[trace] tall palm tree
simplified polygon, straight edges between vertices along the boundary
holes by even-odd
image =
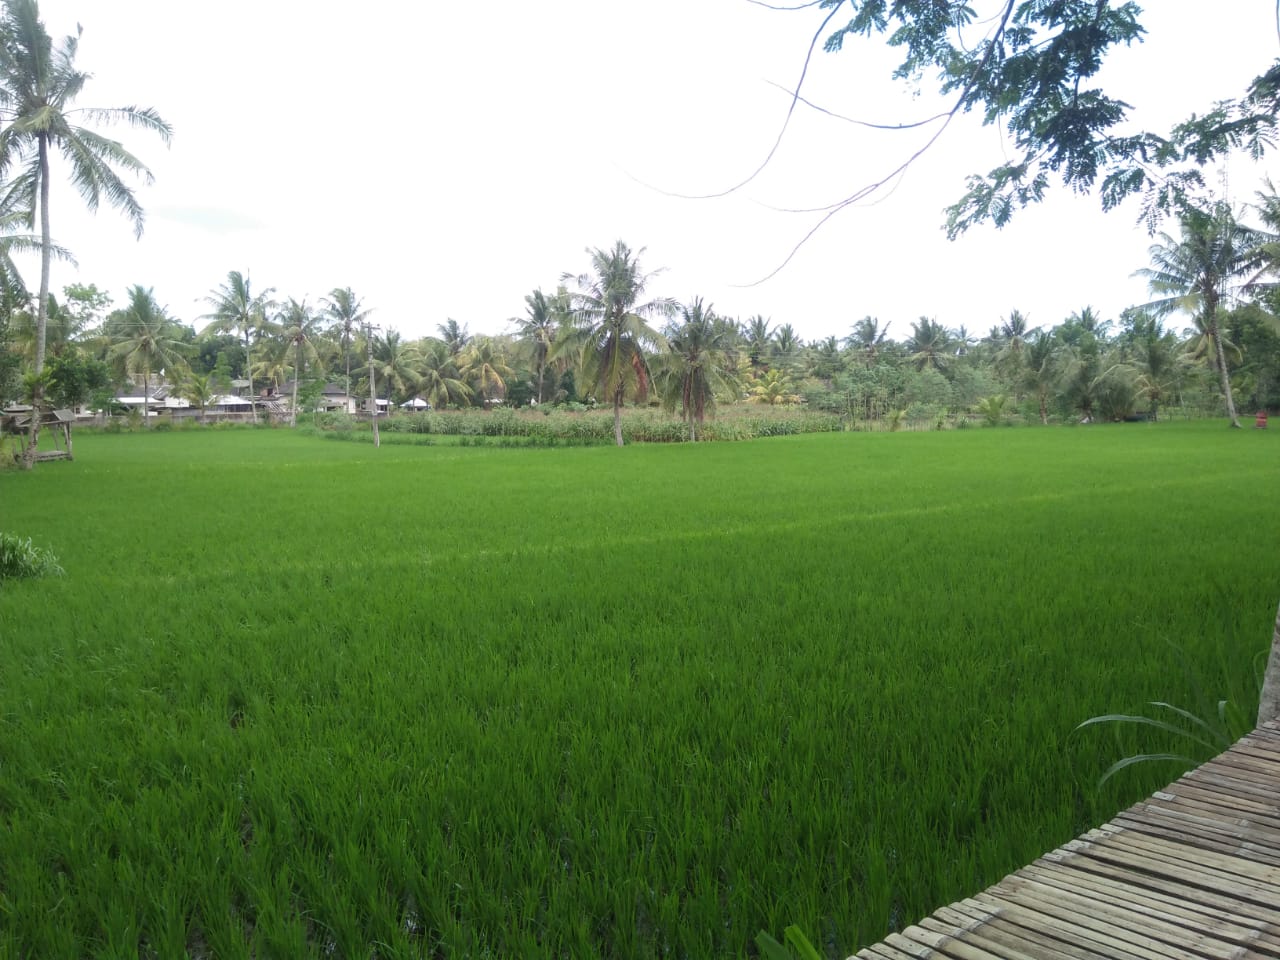
[[[1023,367],[1022,382],[1037,398],[1041,423],[1047,425],[1047,405],[1058,376],[1056,361],[1057,357],[1058,343],[1053,335],[1043,330],[1038,330],[1027,340],[1023,356]]]
[[[888,333],[888,325],[879,323],[878,319],[868,315],[855,323],[849,336],[845,338],[846,345],[861,354],[865,364],[869,367],[874,366],[886,342]]]
[[[324,300],[324,313],[331,323],[332,329],[339,334],[339,341],[345,362],[345,391],[349,402],[351,395],[351,346],[353,334],[368,318],[372,310],[364,309],[360,298],[356,296],[350,287],[345,288],[334,288]]]
[[[472,341],[461,355],[462,365],[460,371],[463,378],[471,383],[480,400],[481,406],[486,408],[498,391],[506,390],[506,380],[515,374],[490,338],[480,337]]]
[[[130,374],[143,374],[143,409],[144,425],[149,426],[150,376],[157,369],[173,375],[185,369],[185,344],[171,336],[173,324],[166,311],[156,303],[152,289],[134,285],[128,290],[128,304],[121,313],[115,326],[117,337],[110,351],[110,358],[121,361]]]
[[[272,383],[272,392],[278,395],[288,375],[291,361],[289,343],[278,337],[267,334],[260,343],[259,359],[253,362],[250,376]],[[274,325],[269,323],[264,326],[263,330],[269,333],[274,331]]]
[[[1221,201],[1207,210],[1188,208],[1179,217],[1180,238],[1161,233],[1161,242],[1149,248],[1153,266],[1137,270],[1134,274],[1146,278],[1151,292],[1166,295],[1143,306],[1159,316],[1179,310],[1192,315],[1210,349],[1207,358],[1218,375],[1231,427],[1240,427],[1232,392],[1225,346],[1220,324],[1226,306],[1235,293],[1234,287],[1245,275],[1256,271],[1263,261],[1262,247],[1274,237],[1239,224],[1229,206]]]
[[[277,320],[277,325],[284,340],[293,349],[293,383],[290,410],[290,426],[296,426],[299,383],[307,362],[318,358],[317,343],[320,336],[319,319],[304,301],[298,301],[291,297],[284,306]]]
[[[1159,320],[1144,314],[1133,319],[1129,347],[1133,365],[1137,372],[1136,387],[1139,395],[1148,400],[1151,421],[1157,421],[1160,405],[1176,386],[1178,340],[1174,333],[1163,329]]]
[[[919,321],[912,324],[912,333],[906,344],[906,348],[909,352],[909,358],[919,371],[931,367],[944,375],[949,369],[948,359],[954,344],[949,332],[933,318],[921,317]]]
[[[446,323],[437,325],[437,329],[451,354],[457,356],[467,345],[472,340],[466,324],[460,324],[452,318],[448,318]]]
[[[841,340],[832,334],[820,341],[814,342],[809,349],[810,375],[825,381],[829,382],[838,374],[844,371],[847,365],[841,349]]]
[[[770,321],[762,315],[758,314],[748,320],[743,331],[743,336],[747,343],[750,365],[753,370],[759,370],[767,366],[768,358],[772,351],[774,334],[770,326]]]
[[[252,349],[255,341],[267,326],[267,314],[275,305],[270,297],[275,288],[268,288],[254,296],[249,276],[238,271],[229,271],[226,282],[213,290],[204,300],[213,309],[200,318],[212,321],[200,333],[204,334],[219,332],[238,333],[243,336],[245,345],[245,376],[249,383],[248,391],[251,403],[254,397],[253,384],[254,368]]]
[[[526,315],[511,321],[516,324],[518,338],[529,345],[532,350],[537,382],[536,399],[540,406],[543,401],[543,390],[547,360],[559,326],[554,301],[547,298],[540,288],[525,296]]]
[[[613,407],[615,443],[622,447],[621,410],[624,400],[633,397],[642,398],[647,394],[650,374],[644,349],[663,345],[663,337],[646,322],[653,318],[672,316],[677,304],[669,298],[644,299],[648,285],[655,274],[642,271],[639,260],[645,249],[634,252],[620,239],[611,250],[589,249],[591,272],[575,276],[566,273],[561,279],[575,282],[579,289],[570,296],[576,319],[576,327],[557,344],[557,349],[578,354],[583,377],[601,399],[608,398]]]
[[[688,421],[690,441],[697,441],[697,429],[704,423],[706,412],[714,409],[716,393],[736,390],[736,376],[727,356],[732,343],[728,326],[717,324],[711,305],[704,305],[702,297],[696,297],[688,305],[680,307],[681,319],[680,324],[670,326],[666,332],[668,350],[655,360],[655,379],[663,388],[664,402],[670,410],[679,402],[682,418]]]
[[[1008,317],[1001,322],[995,330],[998,351],[995,357],[996,366],[1015,378],[1022,368],[1024,356],[1028,341],[1029,324],[1025,315],[1015,309],[1010,311]]]
[[[54,255],[50,222],[50,154],[60,152],[70,166],[70,177],[88,208],[95,212],[102,199],[127,213],[140,237],[144,222],[143,210],[121,172],[152,181],[149,169],[118,142],[74,122],[78,111],[89,121],[108,123],[119,122],[158,133],[167,145],[172,135],[171,127],[151,108],[75,109],[72,105],[90,76],[74,67],[79,37],[67,36],[55,45],[39,16],[37,0],[4,0],[0,48],[0,180],[17,171],[12,188],[30,213],[28,221],[33,227],[38,218],[41,242],[41,277],[37,305],[37,338],[34,368],[37,381],[43,370],[51,262]],[[39,417],[34,417],[23,465],[28,468],[34,463]],[[34,400],[38,406],[43,394],[38,386]]]
[[[457,366],[456,358],[450,353],[446,344],[437,338],[424,338],[418,345],[418,379],[416,387],[418,394],[435,408],[440,409],[452,404],[460,406],[473,396],[472,388],[465,383]]]
[[[362,371],[367,377],[371,373],[377,377],[375,382],[385,385],[389,401],[406,399],[413,394],[420,381],[420,355],[415,344],[404,340],[399,332],[390,328],[385,334],[374,337],[372,371],[367,363]]]
[[[790,323],[780,326],[775,332],[772,353],[778,364],[789,372],[793,370],[803,344]]]

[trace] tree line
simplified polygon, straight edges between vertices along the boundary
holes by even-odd
[[[1277,405],[1276,298],[1271,280],[1280,250],[1280,201],[1270,186],[1247,215],[1220,202],[1193,202],[1184,190],[1168,206],[1177,232],[1159,235],[1144,274],[1153,299],[1106,320],[1086,306],[1044,329],[1013,309],[982,335],[921,316],[898,341],[876,317],[853,320],[846,335],[805,343],[791,324],[756,315],[744,320],[721,315],[699,296],[684,302],[648,295],[655,275],[626,243],[588,250],[588,269],[562,274],[553,291],[533,290],[505,331],[478,336],[452,318],[437,325],[437,335],[412,339],[373,327],[366,302],[348,287],[337,287],[315,304],[252,285],[249,274],[233,271],[208,293],[199,328],[172,316],[147,287],[134,285],[119,308],[93,285],[68,285],[59,300],[49,292],[51,262],[72,255],[51,242],[50,156],[60,152],[83,201],[92,209],[104,201],[122,210],[141,232],[144,214],[126,179],[150,177],[146,167],[119,143],[83,124],[125,123],[170,139],[171,129],[153,110],[135,107],[79,111],[72,105],[89,77],[75,67],[77,36],[53,42],[40,20],[36,0],[3,0],[0,42],[0,346],[0,398],[103,407],[127,384],[140,384],[145,394],[160,376],[201,409],[238,381],[252,394],[289,392],[291,417],[312,406],[324,382],[341,382],[348,397],[376,392],[397,403],[418,399],[436,408],[506,405],[601,404],[613,408],[616,442],[622,443],[621,412],[626,403],[660,403],[686,420],[691,440],[719,403],[748,401],[773,405],[802,403],[864,421],[956,423],[972,415],[997,423],[1014,415],[1037,420],[1155,418],[1169,408],[1223,410],[1238,427],[1237,395],[1251,408]],[[10,257],[26,249],[40,252],[39,290],[29,293]],[[39,430],[34,417],[25,460],[31,463]],[[1167,325],[1172,314],[1182,314],[1189,325],[1177,333]]]
[[[1014,308],[981,333],[921,316],[899,340],[889,336],[889,325],[870,315],[851,322],[846,335],[805,342],[791,325],[758,315],[743,319],[723,316],[699,296],[685,302],[647,295],[655,276],[626,243],[588,250],[588,270],[562,274],[552,293],[536,288],[500,333],[475,334],[453,318],[438,324],[434,335],[408,339],[394,329],[376,330],[364,300],[349,287],[335,288],[315,304],[254,287],[248,275],[234,270],[207,294],[200,329],[170,316],[147,287],[133,286],[122,308],[92,286],[67,286],[62,299],[50,298],[46,328],[47,388],[55,404],[104,406],[130,381],[148,391],[161,372],[194,407],[205,408],[237,381],[250,392],[288,396],[291,415],[314,408],[321,386],[338,382],[348,397],[369,396],[371,381],[393,405],[419,400],[435,408],[604,404],[615,412],[615,439],[621,443],[620,411],[628,403],[659,403],[687,422],[690,440],[719,405],[729,403],[800,404],[860,421],[946,425],[971,419],[985,423],[1157,419],[1171,409],[1202,415],[1224,413],[1238,426],[1237,400],[1249,409],[1280,406],[1280,337],[1276,326],[1277,289],[1268,279],[1280,244],[1270,226],[1280,225],[1280,199],[1267,192],[1252,211],[1262,226],[1246,226],[1225,203],[1181,215],[1178,234],[1161,234],[1142,273],[1154,299],[1107,319],[1086,305],[1045,329]],[[31,368],[39,346],[37,314],[28,305],[10,312],[10,359]],[[1177,314],[1185,319],[1180,331],[1168,323]]]

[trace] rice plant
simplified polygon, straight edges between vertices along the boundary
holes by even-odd
[[[796,435],[736,444],[528,447],[342,444],[275,430],[84,435],[64,469],[0,475],[5,526],[59,547],[65,578],[6,581],[0,600],[7,669],[0,671],[0,954],[37,957],[468,956],[738,957],[759,951],[758,932],[798,927],[820,955],[839,958],[950,901],[968,895],[1165,784],[1177,764],[1140,764],[1096,787],[1114,757],[1144,750],[1130,723],[1103,739],[1074,732],[1081,720],[1151,701],[1195,705],[1198,683],[1246,709],[1256,655],[1268,642],[1280,575],[1268,569],[1280,505],[1252,494],[1274,480],[1275,434],[1190,424],[1064,430]],[[1170,670],[1169,640],[1182,647],[1193,673]]]

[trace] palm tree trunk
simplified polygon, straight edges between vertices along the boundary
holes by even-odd
[[[251,333],[249,327],[245,326],[246,340],[246,378],[248,381],[248,398],[250,402],[250,407],[251,421],[256,421],[256,413],[255,396],[253,388],[252,362],[251,359]]]
[[[1044,392],[1040,392],[1038,397],[1039,401],[1039,414],[1042,425],[1047,426],[1047,394]]]
[[[144,423],[144,428],[149,429],[149,366],[144,367],[143,415]]]
[[[1267,721],[1280,718],[1280,610],[1278,608],[1270,653],[1264,676],[1260,697],[1260,702],[1257,720],[1259,725]]]
[[[373,348],[373,340],[372,329],[366,329],[368,348],[368,364],[370,387],[371,416],[373,443],[376,449],[380,447],[380,437],[378,421],[378,411],[376,391],[376,373],[374,365]]]
[[[38,153],[40,173],[41,263],[41,279],[37,313],[37,334],[34,373],[36,378],[32,400],[32,415],[27,446],[22,459],[23,469],[30,470],[34,465],[39,436],[40,414],[43,398],[43,383],[40,377],[44,366],[52,249],[49,215],[50,202],[48,144],[46,135],[40,134],[38,141]]]
[[[39,139],[40,191],[41,225],[41,277],[37,317],[37,338],[34,371],[38,376],[43,370],[45,357],[52,248],[49,215],[50,198],[48,144],[46,136],[42,134]]]
[[[545,365],[545,356],[540,356],[538,367],[538,384],[537,402],[540,407],[543,400],[543,385]]]
[[[1210,329],[1210,333],[1215,353],[1215,358],[1219,373],[1222,390],[1225,398],[1231,427],[1239,430],[1240,426],[1231,388],[1228,369],[1221,341],[1220,333],[1215,322]]]
[[[621,423],[622,391],[620,386],[615,393],[613,406],[614,414],[614,432],[616,445],[620,447],[624,445]]]

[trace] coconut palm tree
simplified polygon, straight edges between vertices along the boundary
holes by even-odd
[[[276,306],[270,297],[275,288],[269,288],[255,295],[248,275],[235,271],[230,271],[225,282],[213,290],[204,300],[213,309],[200,318],[211,321],[200,333],[237,333],[243,336],[245,345],[245,378],[250,382],[248,391],[251,402],[254,396],[253,385],[254,367],[252,349],[255,342],[268,326],[267,315]]]
[[[399,332],[390,328],[385,334],[374,338],[373,349],[372,373],[377,376],[375,382],[385,385],[389,400],[406,400],[415,392],[420,380],[420,354],[415,344],[404,340]],[[367,363],[359,372],[369,377],[370,370]]]
[[[345,389],[347,398],[351,398],[351,345],[354,332],[364,324],[372,311],[363,308],[360,298],[356,296],[350,287],[334,288],[324,300],[323,312],[331,324],[331,329],[339,334],[339,342],[345,363]]]
[[[846,345],[860,354],[867,367],[874,366],[886,342],[888,333],[888,325],[879,323],[878,319],[868,315],[855,323],[849,336],[845,338]]]
[[[1022,382],[1037,398],[1041,424],[1048,425],[1047,406],[1058,377],[1058,373],[1056,361],[1059,344],[1053,335],[1043,330],[1036,330],[1026,343],[1023,353],[1023,367]]]
[[[681,307],[681,322],[668,327],[666,334],[668,350],[654,359],[655,379],[661,389],[665,405],[672,410],[679,402],[682,418],[688,421],[690,441],[696,441],[698,428],[703,424],[707,410],[714,410],[716,394],[736,391],[736,377],[728,355],[731,347],[730,328],[723,324],[718,324],[711,306],[704,304],[701,297],[695,297],[689,304]]]
[[[435,408],[444,408],[451,403],[460,406],[470,400],[473,395],[472,388],[465,383],[457,366],[456,358],[452,355],[444,342],[435,338],[424,338],[417,347],[419,357],[418,366],[419,375],[416,386],[418,394]]]
[[[775,331],[772,353],[776,362],[790,373],[794,367],[803,344],[791,324],[784,324]]]
[[[978,338],[969,331],[966,325],[962,324],[953,330],[948,332],[950,338],[954,356],[962,357],[967,355],[970,347],[978,343]]]
[[[995,366],[1016,382],[1022,369],[1025,353],[1027,347],[1029,326],[1027,317],[1015,308],[993,331],[993,340],[997,348],[994,360]]]
[[[437,329],[443,341],[451,354],[455,356],[459,355],[472,339],[466,324],[460,324],[452,318],[448,318],[446,323],[437,325]]]
[[[536,400],[540,406],[543,401],[544,375],[549,354],[559,326],[554,299],[549,300],[540,288],[525,296],[526,308],[526,317],[511,319],[517,325],[517,338],[528,344],[532,351],[537,380]]]
[[[756,383],[750,391],[753,402],[770,405],[777,405],[795,403],[799,399],[792,391],[792,383],[783,370],[779,369],[773,369],[766,372]]]
[[[841,349],[841,340],[832,334],[820,341],[814,342],[809,349],[809,375],[830,383],[835,376],[846,369],[847,364]]]
[[[750,366],[754,372],[767,367],[768,359],[772,352],[774,334],[770,327],[770,320],[758,314],[749,319],[743,330],[743,336],[747,343]]]
[[[930,368],[944,374],[949,370],[949,358],[953,351],[954,343],[949,332],[933,318],[921,317],[919,321],[912,324],[912,333],[906,342],[909,358],[918,371]]]
[[[128,290],[128,304],[119,315],[114,326],[116,337],[109,353],[110,358],[121,362],[130,374],[142,373],[143,379],[143,409],[144,425],[149,426],[150,377],[153,371],[159,370],[173,376],[186,369],[186,345],[172,336],[173,324],[165,309],[156,304],[152,289],[134,285]]]
[[[206,407],[217,397],[217,390],[213,383],[211,374],[200,374],[193,372],[189,372],[180,389],[181,396],[200,410],[199,417],[202,423],[205,418]]]
[[[293,351],[293,382],[290,409],[290,426],[296,426],[299,382],[308,361],[313,361],[318,358],[317,343],[321,335],[319,319],[304,301],[289,298],[277,319],[277,325],[283,339]]]
[[[507,363],[505,357],[490,337],[478,337],[473,340],[461,354],[461,376],[472,385],[482,407],[487,408],[500,392],[506,390],[506,381],[514,375],[514,371]]]
[[[1180,367],[1179,358],[1180,346],[1176,334],[1163,328],[1160,320],[1144,311],[1127,311],[1122,319],[1126,328],[1116,341],[1119,348],[1120,360],[1133,370],[1133,384],[1137,397],[1147,400],[1150,420],[1157,421],[1162,403],[1177,389]]]
[[[149,169],[120,143],[75,122],[77,113],[92,122],[125,124],[157,133],[167,145],[173,131],[152,108],[77,109],[72,106],[90,76],[75,67],[79,36],[67,36],[55,45],[39,16],[37,0],[5,0],[0,30],[5,38],[0,45],[0,179],[11,178],[11,189],[30,213],[28,221],[33,227],[38,219],[41,242],[41,277],[37,303],[37,338],[34,370],[38,378],[43,369],[51,264],[54,253],[50,221],[50,162],[53,151],[62,154],[70,168],[70,177],[88,208],[95,212],[103,199],[126,213],[140,237],[144,223],[143,210],[121,173],[151,180]],[[23,465],[29,469],[34,461],[39,417],[34,417]],[[42,395],[38,387],[34,400],[38,406]]]
[[[274,395],[279,393],[288,376],[291,360],[289,343],[275,336],[265,335],[259,345],[261,348],[251,368],[250,376],[271,383]],[[275,329],[269,322],[263,329],[268,334]]]
[[[576,276],[564,274],[562,280],[575,282],[579,290],[570,295],[575,317],[575,327],[557,343],[556,353],[577,354],[583,379],[601,399],[607,398],[613,407],[615,443],[622,447],[621,408],[625,399],[646,397],[650,378],[645,349],[663,346],[663,337],[646,322],[654,318],[671,316],[677,306],[671,298],[644,299],[648,285],[655,274],[642,271],[639,260],[645,249],[634,252],[620,239],[611,250],[589,249],[592,271]]]
[[[1206,358],[1218,375],[1231,427],[1240,427],[1231,387],[1226,345],[1221,332],[1221,323],[1225,310],[1243,277],[1256,271],[1264,262],[1263,247],[1275,237],[1239,224],[1229,206],[1220,202],[1207,209],[1187,208],[1180,216],[1180,238],[1161,233],[1161,242],[1148,249],[1154,266],[1137,270],[1134,274],[1146,278],[1151,292],[1166,295],[1143,306],[1158,316],[1180,310],[1191,314],[1208,348]]]

